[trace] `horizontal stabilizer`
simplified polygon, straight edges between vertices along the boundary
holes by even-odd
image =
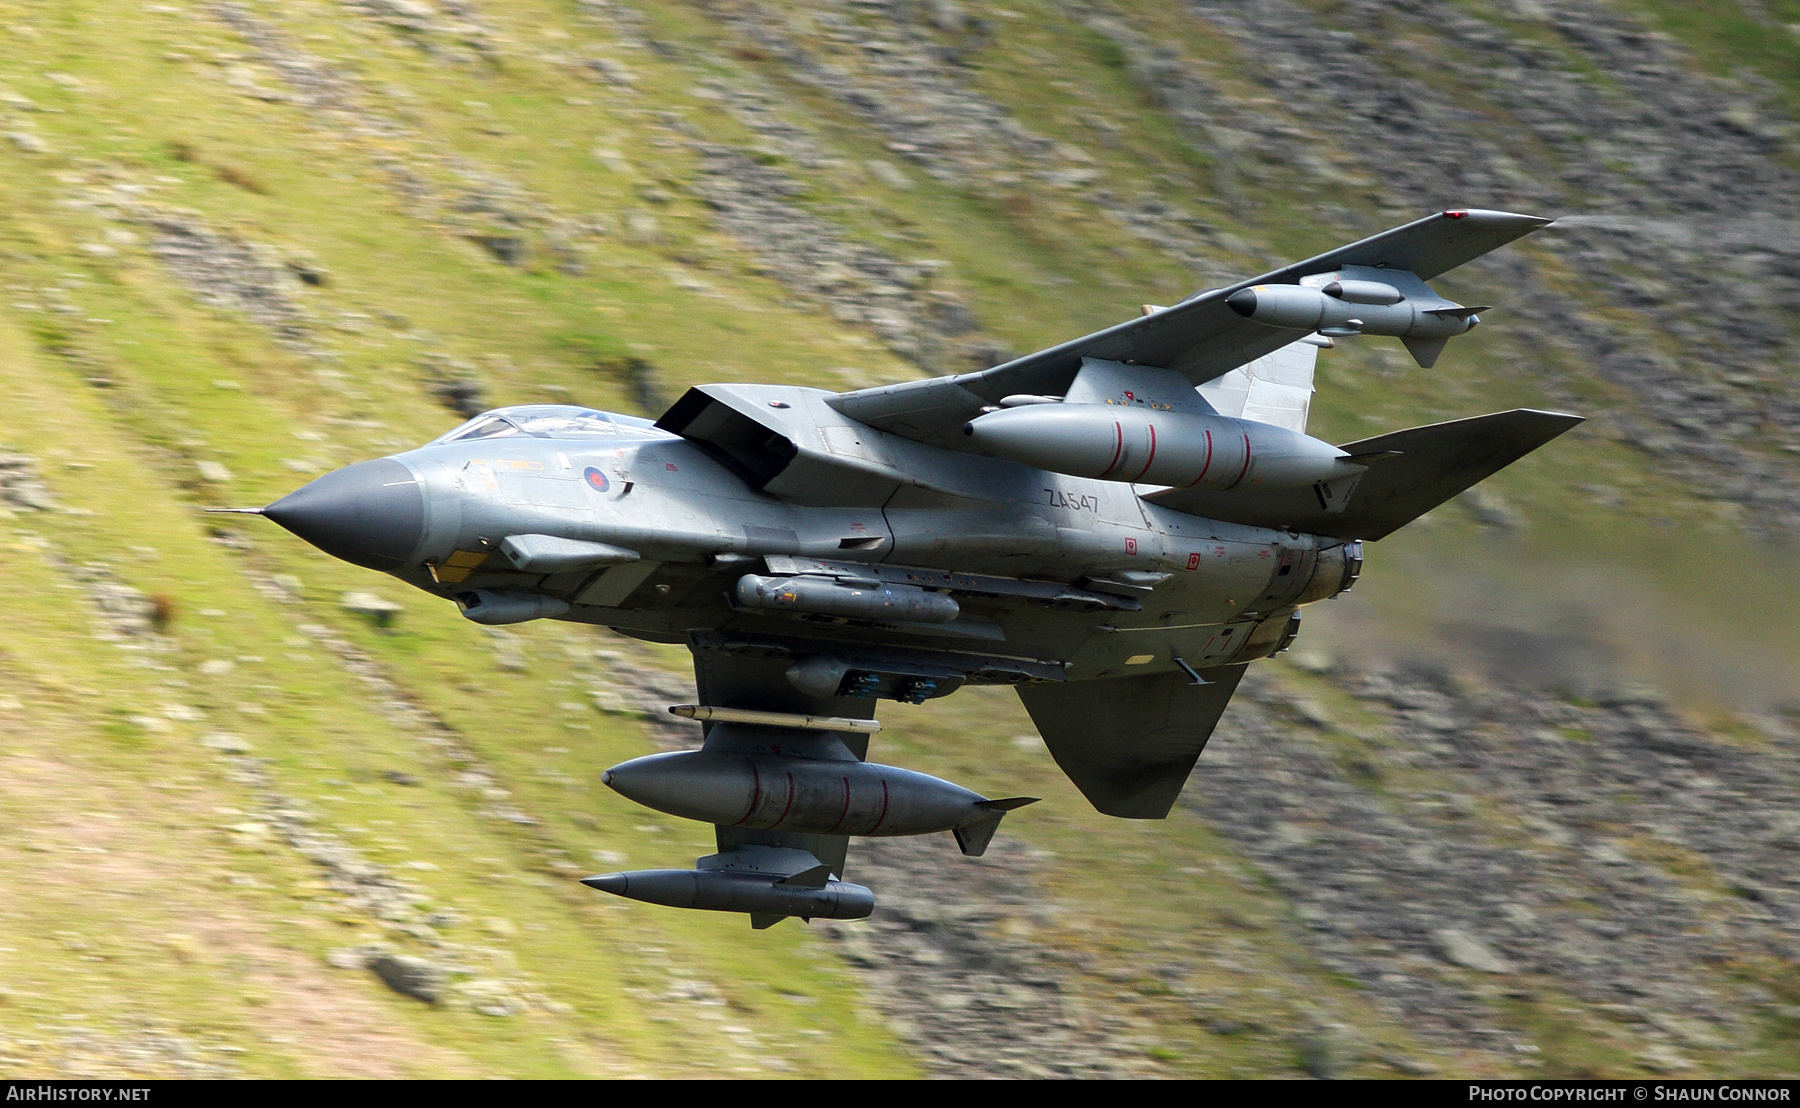
[[[1196,684],[1188,673],[1176,672],[1052,684],[1019,685],[1017,692],[1059,766],[1101,813],[1128,818],[1159,819],[1167,816],[1246,668],[1243,664],[1197,670],[1205,684]]]
[[[1010,811],[1036,802],[1041,798],[1031,797],[1013,797],[976,802],[976,807],[994,813],[988,817],[953,829],[953,834],[964,856],[979,857],[984,853],[1005,814]]]
[[[1037,802],[1042,798],[1034,797],[1014,797],[998,799],[978,801],[977,807],[992,811],[1003,812],[1014,810]]]
[[[1376,540],[1387,535],[1581,423],[1583,416],[1520,409],[1394,432],[1341,446],[1353,458],[1390,453],[1368,467],[1345,506],[1334,512],[1314,487],[1244,490],[1171,489],[1149,495],[1150,501],[1179,511],[1217,520],[1352,539]]]

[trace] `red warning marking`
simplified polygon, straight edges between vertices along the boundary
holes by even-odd
[[[1189,555],[1186,568],[1191,571],[1198,569],[1201,563],[1201,553],[1192,551]]]
[[[1135,555],[1139,552],[1136,538],[1129,537],[1125,539],[1125,549],[1128,554]]]

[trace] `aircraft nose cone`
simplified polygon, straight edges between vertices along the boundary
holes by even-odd
[[[424,534],[424,493],[408,467],[390,458],[358,463],[325,475],[263,509],[263,515],[330,555],[361,566],[386,572],[408,562]]]
[[[581,879],[581,883],[595,889],[621,895],[628,889],[629,879],[625,873],[610,873]]]

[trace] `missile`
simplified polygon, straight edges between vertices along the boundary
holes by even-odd
[[[1095,404],[1024,405],[978,416],[963,431],[991,454],[1059,473],[1106,480],[1171,486],[1215,488],[1302,486],[1359,474],[1367,467],[1345,460],[1349,455],[1331,444],[1271,424],[1194,412],[1166,411],[1131,405]]]
[[[889,584],[873,578],[770,577],[751,574],[740,578],[734,592],[739,603],[746,607],[794,611],[877,621],[947,623],[957,618],[961,610],[955,600],[947,595],[908,585]]]
[[[890,837],[953,831],[965,854],[980,855],[1006,812],[1037,800],[1025,797],[990,800],[948,781],[901,768],[852,760],[832,760],[776,755],[697,751],[654,754],[622,763],[602,773],[602,783],[641,805],[675,816],[732,827],[832,835]]]
[[[809,887],[807,872],[786,879],[749,871],[660,869],[610,873],[582,879],[584,885],[630,899],[671,907],[749,913],[756,917],[798,916],[803,918],[858,919],[869,917],[874,907],[873,893],[865,886],[827,879],[818,887]]]

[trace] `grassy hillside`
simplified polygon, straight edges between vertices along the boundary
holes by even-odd
[[[598,785],[600,769],[656,747],[638,704],[682,680],[684,654],[550,622],[493,632],[264,525],[198,509],[266,503],[328,469],[425,442],[473,407],[558,399],[651,414],[692,382],[778,379],[834,389],[958,370],[1103,326],[1187,293],[1421,214],[1353,145],[1287,121],[1235,39],[1177,0],[1112,9],[1034,0],[978,12],[951,4],[793,4],[293,0],[233,3],[0,0],[0,454],[11,620],[0,667],[0,1073],[24,1075],[483,1076],[1012,1073],[1279,1074],[1794,1071],[1792,963],[1777,967],[1752,1023],[1679,1034],[1547,972],[1522,985],[1442,960],[1403,967],[1469,993],[1505,1037],[1421,1031],[1393,999],[1321,953],[1316,922],[1251,841],[1195,806],[1152,826],[1099,818],[1053,768],[1012,695],[975,689],[927,709],[887,705],[879,756],[984,790],[1042,795],[984,866],[933,845],[866,852],[886,923],[753,932],[735,917],[658,910],[591,894],[573,878],[622,865],[677,865],[710,850],[708,830],[636,808]],[[1322,359],[1316,428],[1336,439],[1518,404],[1570,407],[1602,418],[1494,480],[1488,499],[1382,545],[1356,598],[1319,615],[1308,635],[1340,657],[1405,655],[1456,612],[1525,594],[1501,619],[1541,632],[1580,595],[1613,587],[1726,675],[1754,656],[1762,673],[1729,696],[1666,650],[1621,651],[1624,671],[1668,682],[1713,735],[1781,746],[1779,692],[1800,675],[1792,600],[1719,584],[1719,563],[1792,564],[1746,537],[1758,503],[1728,486],[1736,459],[1647,454],[1634,428],[1662,419],[1664,402],[1502,312],[1427,374],[1381,343],[1345,344]],[[1404,732],[1323,663],[1282,663],[1249,711],[1294,723],[1288,700],[1317,705],[1346,763]],[[1521,245],[1533,277],[1599,328],[1640,325],[1554,243]],[[1512,269],[1481,267],[1443,283],[1452,296],[1505,306]],[[1205,73],[1229,110],[1198,131],[1174,72]],[[1647,13],[1695,43],[1698,74],[1731,42],[1670,7]],[[1643,639],[1642,620],[1604,616],[1582,632],[1613,647]],[[356,590],[405,606],[388,627],[344,607]],[[1381,803],[1462,785],[1434,778],[1390,786]],[[1793,470],[1776,434],[1753,449]],[[1771,411],[1793,387],[1772,361]],[[1750,59],[1779,80],[1781,46]]]

